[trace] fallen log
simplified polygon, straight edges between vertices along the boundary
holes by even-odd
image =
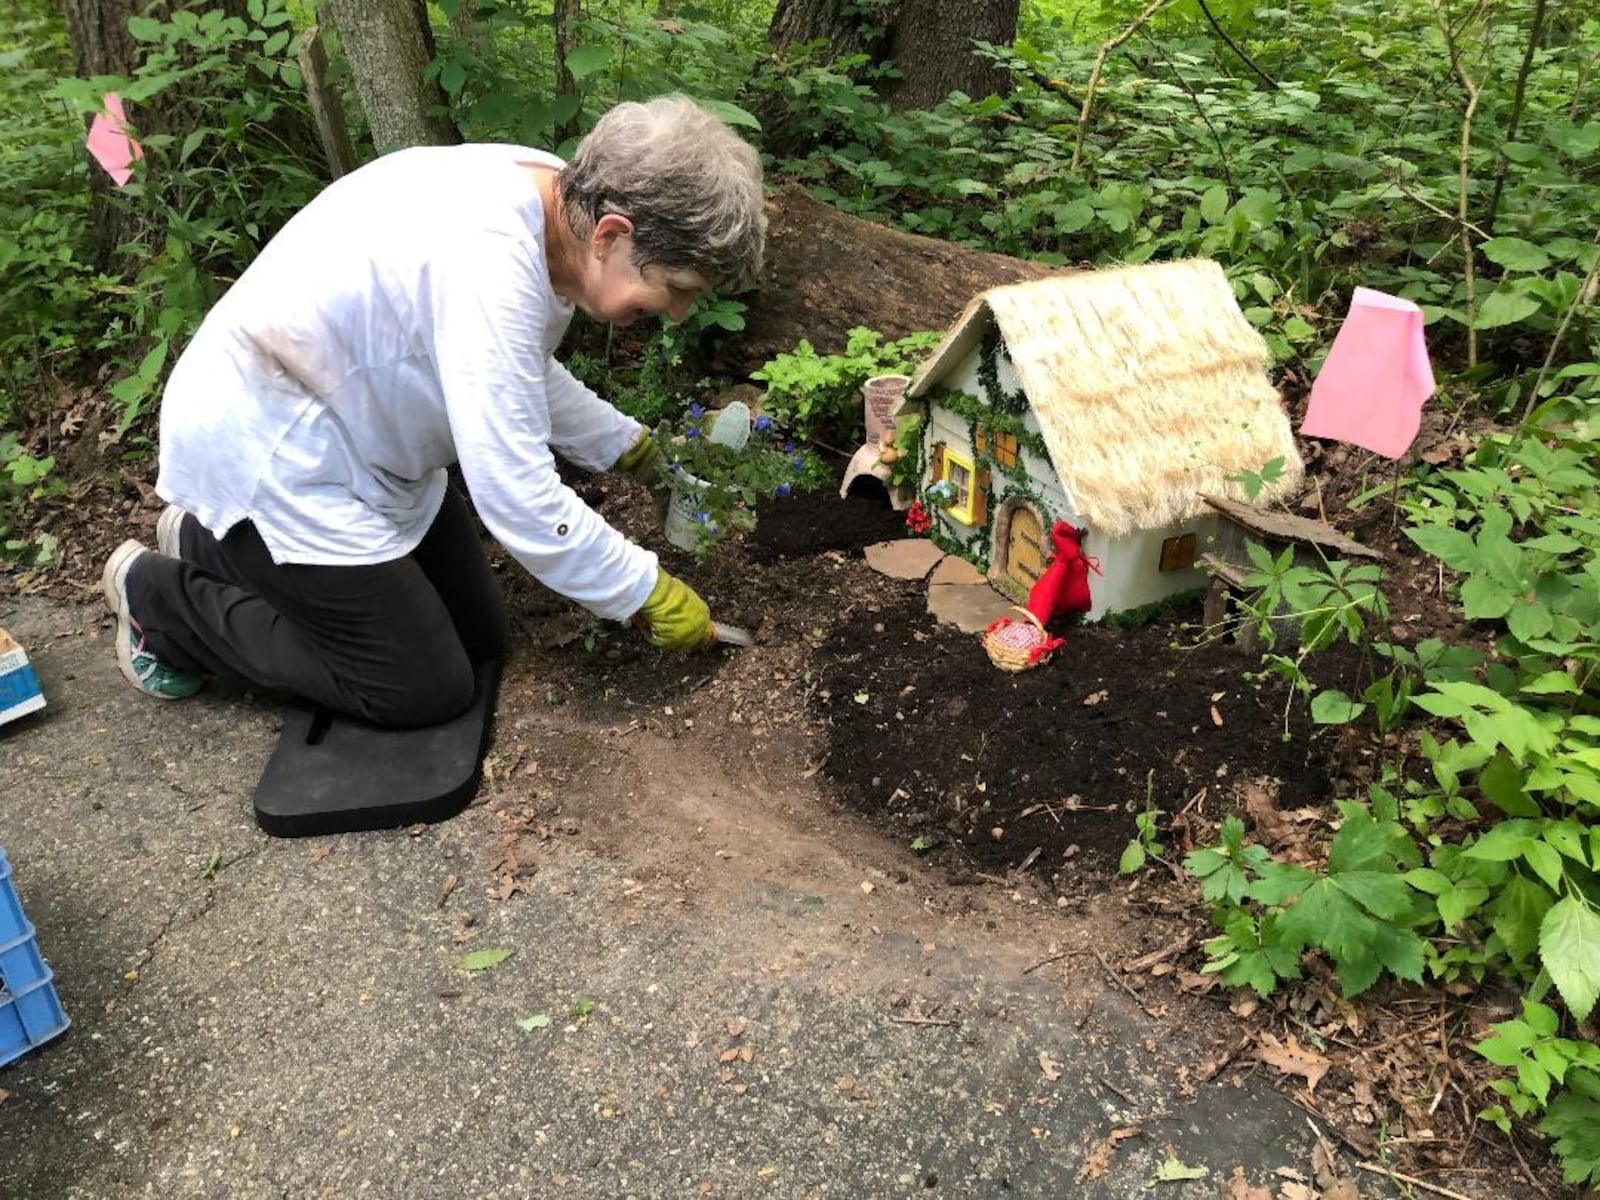
[[[744,375],[806,338],[820,354],[842,353],[850,328],[866,325],[892,340],[917,331],[947,329],[974,296],[990,287],[1044,277],[1064,268],[964,247],[948,241],[905,233],[845,213],[811,198],[801,187],[790,183],[768,202],[768,251],[757,289],[739,296],[747,306],[746,329],[726,343],[715,366]]]

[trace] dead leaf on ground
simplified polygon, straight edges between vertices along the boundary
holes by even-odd
[[[1287,1074],[1305,1077],[1308,1092],[1312,1092],[1331,1066],[1330,1060],[1316,1051],[1302,1046],[1294,1034],[1288,1034],[1286,1043],[1280,1042],[1272,1033],[1262,1032],[1260,1036],[1255,1057]]]
[[[1181,991],[1198,994],[1207,994],[1221,986],[1220,976],[1202,974],[1180,966],[1176,971],[1176,980]]]
[[[1269,780],[1255,778],[1242,781],[1238,789],[1240,802],[1246,814],[1252,821],[1261,840],[1270,847],[1276,848],[1291,831],[1289,822],[1277,806],[1278,794],[1277,786]]]
[[[1348,1179],[1340,1179],[1324,1189],[1321,1194],[1321,1200],[1362,1200],[1362,1196],[1355,1183]]]
[[[1038,1055],[1038,1061],[1045,1079],[1052,1082],[1057,1081],[1061,1078],[1061,1071],[1059,1062],[1051,1057],[1047,1051],[1041,1051]]]
[[[309,852],[309,856],[313,862],[320,862],[326,859],[331,852],[331,845],[326,843],[315,845]]]
[[[0,1104],[3,1104],[10,1096],[10,1092],[0,1087]]]
[[[500,876],[498,888],[489,891],[490,898],[501,902],[509,900],[518,893],[531,894],[531,890],[524,881],[509,873],[505,873]]]
[[[1226,1182],[1222,1192],[1223,1200],[1272,1200],[1270,1189],[1265,1186],[1252,1185],[1245,1176],[1243,1166],[1236,1166],[1231,1177]]]
[[[1076,1177],[1079,1182],[1102,1178],[1109,1169],[1111,1156],[1119,1142],[1138,1135],[1142,1132],[1138,1127],[1118,1127],[1111,1130],[1107,1135],[1086,1157]]]
[[[1319,1188],[1326,1188],[1338,1179],[1340,1174],[1334,1152],[1325,1138],[1317,1131],[1317,1144],[1312,1148],[1311,1161],[1313,1175]]]

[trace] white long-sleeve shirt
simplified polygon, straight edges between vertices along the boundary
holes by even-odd
[[[640,609],[656,580],[657,559],[610,527],[557,477],[553,452],[589,470],[610,468],[642,428],[582,385],[552,357],[573,313],[552,288],[543,244],[544,212],[534,180],[521,164],[560,165],[560,160],[529,148],[495,145],[407,149],[379,159],[330,186],[287,224],[215,306],[172,371],[161,408],[159,495],[193,513],[217,538],[248,518],[279,563],[370,564],[401,558],[419,544],[443,503],[447,465],[459,462],[476,510],[491,533],[540,581],[604,617],[622,620]]]

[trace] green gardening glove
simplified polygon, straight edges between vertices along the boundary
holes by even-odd
[[[621,456],[615,465],[615,469],[628,473],[645,485],[652,495],[655,517],[658,524],[665,523],[671,492],[671,484],[667,461],[649,430],[645,428],[632,446]]]
[[[653,491],[669,488],[667,462],[650,431],[646,429],[641,431],[636,441],[616,462],[615,469],[628,473]]]
[[[708,605],[694,590],[662,569],[652,590],[635,620],[645,626],[650,641],[657,646],[678,651],[691,651],[706,645],[712,639],[712,627]]]

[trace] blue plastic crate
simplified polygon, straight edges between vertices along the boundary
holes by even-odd
[[[32,925],[27,921],[18,898],[4,851],[0,848],[0,1068],[65,1031],[70,1022],[58,1000],[52,981],[52,973],[39,953]]]

